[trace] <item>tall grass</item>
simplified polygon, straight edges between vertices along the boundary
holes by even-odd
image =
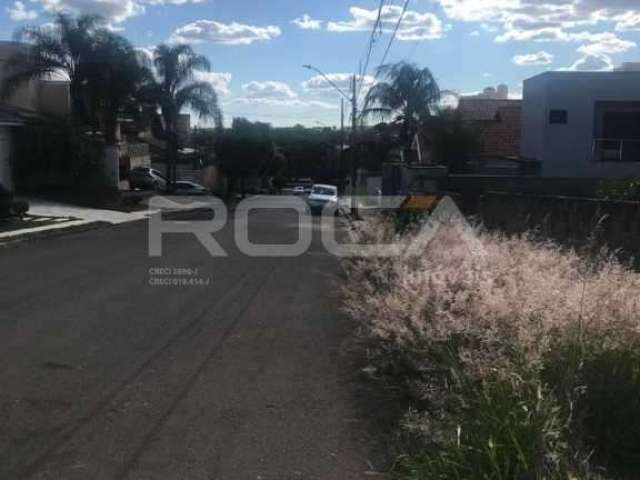
[[[417,256],[402,256],[390,259],[353,259],[346,262],[345,310],[358,322],[360,338],[366,343],[371,363],[381,377],[402,387],[414,406],[401,423],[405,450],[393,471],[401,479],[545,479],[596,478],[600,474],[640,476],[640,275],[604,254],[589,258],[525,236],[508,237],[454,224],[444,226]],[[363,226],[358,237],[368,243],[387,240],[397,233],[392,223],[381,221]],[[400,239],[408,244],[421,232],[408,230]]]

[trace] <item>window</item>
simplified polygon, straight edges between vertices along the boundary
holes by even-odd
[[[563,125],[568,123],[568,110],[551,110],[549,116],[549,123],[552,124],[563,124]]]

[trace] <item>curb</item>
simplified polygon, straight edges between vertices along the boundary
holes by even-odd
[[[52,229],[35,232],[27,233],[13,237],[9,237],[5,240],[0,239],[0,249],[8,248],[23,243],[61,236],[74,233],[80,233],[109,226],[113,226],[113,223],[97,221],[81,225],[71,226],[64,228]]]

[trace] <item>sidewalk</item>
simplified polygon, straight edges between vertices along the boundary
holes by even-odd
[[[51,231],[79,227],[96,223],[119,224],[146,219],[149,215],[148,210],[129,213],[110,210],[96,209],[67,204],[35,198],[21,198],[29,203],[28,215],[42,218],[43,221],[55,219],[55,223],[50,223],[46,225],[14,230],[0,233],[0,241],[13,240],[26,235],[38,234]]]

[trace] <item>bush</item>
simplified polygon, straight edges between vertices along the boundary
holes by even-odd
[[[604,180],[599,185],[596,193],[598,197],[607,200],[640,201],[640,179],[630,178],[632,179],[612,180]]]
[[[78,128],[65,121],[35,121],[16,131],[12,169],[17,190],[25,191],[36,191],[49,188],[62,188],[83,193],[99,193],[110,188],[103,170],[103,143],[84,138]]]
[[[372,363],[381,377],[400,386],[411,400],[412,410],[402,422],[403,437],[408,439],[394,472],[399,479],[543,479],[596,478],[594,471],[637,468],[640,422],[640,327],[638,315],[640,276],[606,255],[591,260],[551,243],[537,242],[526,236],[507,237],[453,224],[443,226],[418,257],[403,256],[395,259],[354,259],[346,264],[348,279],[345,291],[345,310],[356,319]],[[396,233],[392,220],[363,228],[361,238],[368,243],[391,238]],[[408,243],[423,234],[411,230],[401,239]]]

